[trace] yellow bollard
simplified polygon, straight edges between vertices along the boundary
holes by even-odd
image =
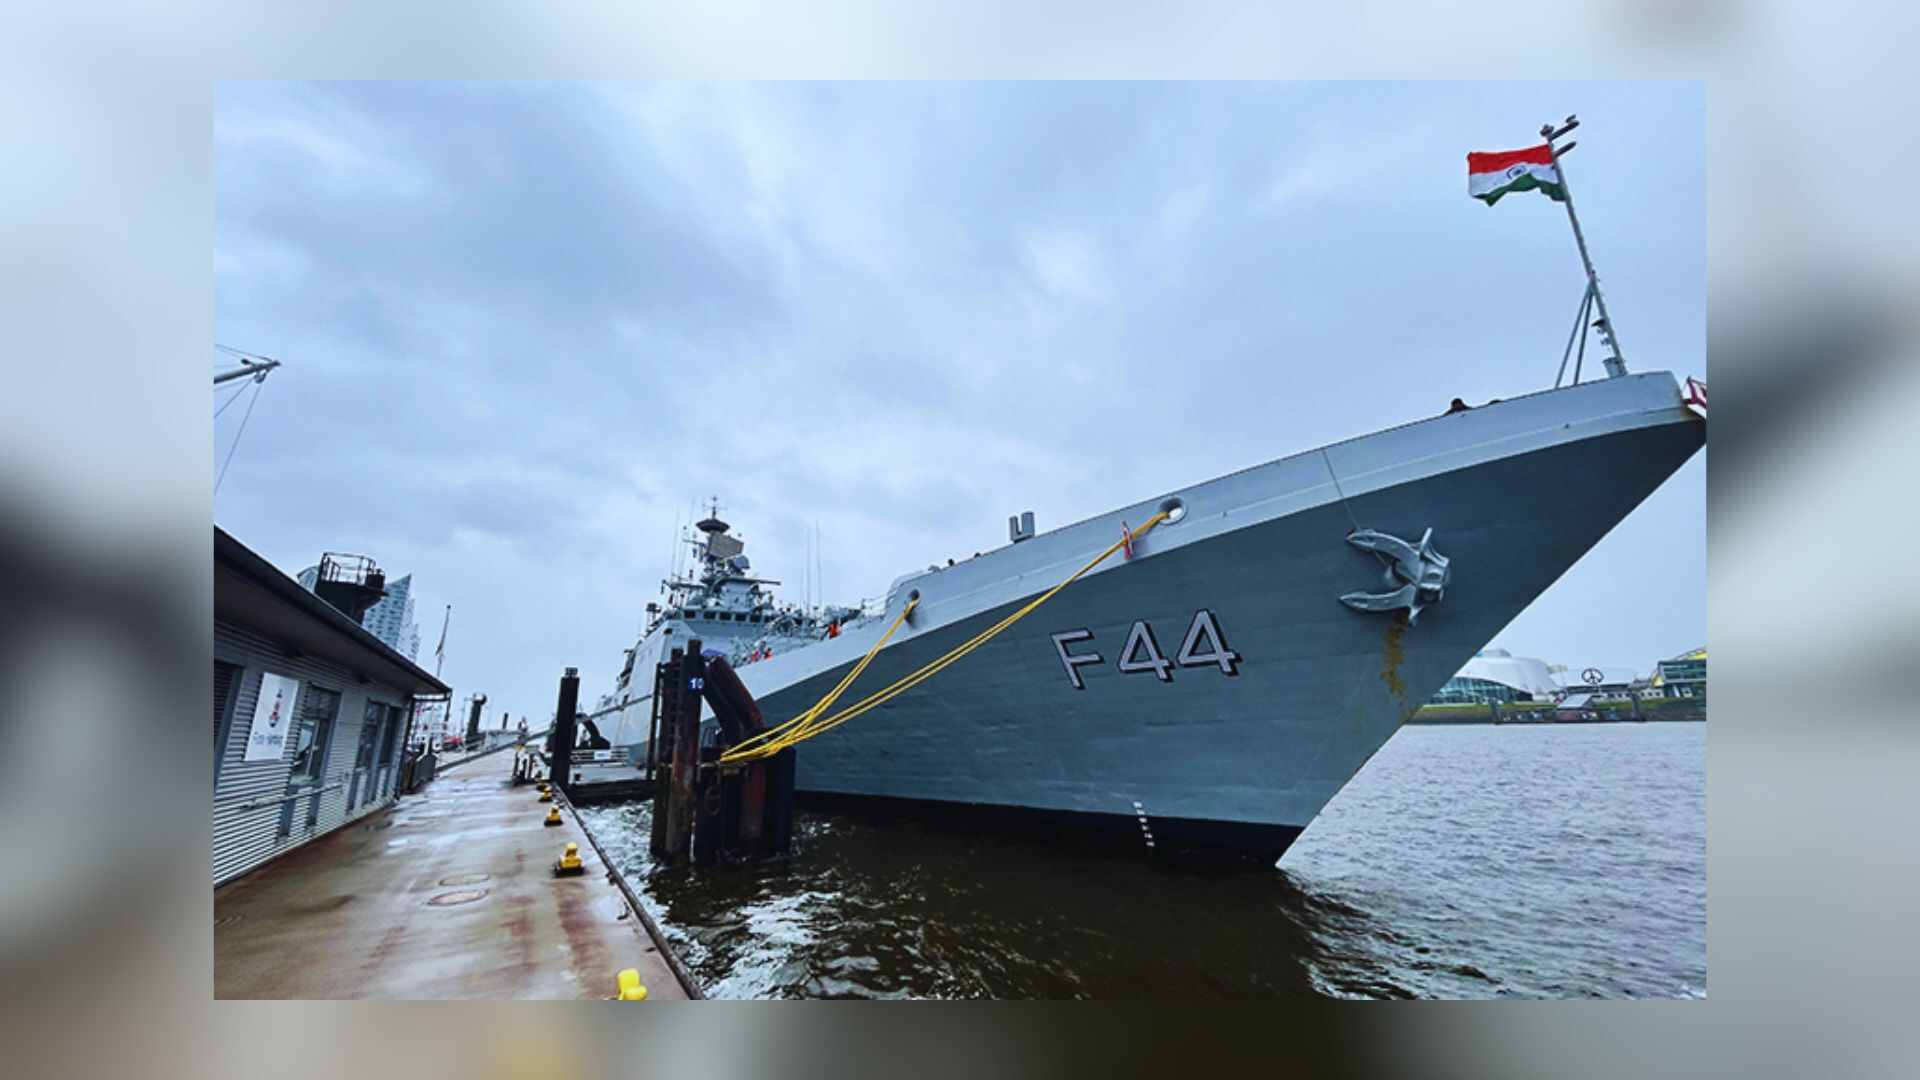
[[[552,868],[553,875],[557,877],[580,876],[584,874],[584,864],[579,856],[577,843],[569,842],[565,846],[561,857]]]
[[[615,1000],[626,1001],[641,1001],[647,998],[647,989],[641,982],[637,969],[624,969],[617,974],[618,994]]]
[[[537,800],[539,802],[551,802],[553,797],[551,791],[543,785]]]
[[[558,806],[549,807],[548,813],[544,821],[544,825],[550,827],[559,826],[563,823]]]

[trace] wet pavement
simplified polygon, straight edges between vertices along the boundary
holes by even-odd
[[[218,890],[214,895],[216,998],[592,999],[613,997],[619,969],[638,968],[651,1001],[687,996],[564,803],[561,827],[544,826],[546,808],[533,788],[509,786],[513,754],[438,777],[420,794],[315,841]],[[583,876],[555,879],[549,869],[568,841],[577,843],[587,869]]]

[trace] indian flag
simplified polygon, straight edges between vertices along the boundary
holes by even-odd
[[[1540,190],[1556,201],[1564,201],[1564,194],[1551,149],[1544,143],[1527,149],[1495,152],[1472,152],[1468,153],[1469,195],[1484,200],[1490,207],[1506,194],[1517,191]]]

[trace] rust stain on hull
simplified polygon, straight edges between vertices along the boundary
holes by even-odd
[[[1404,614],[1398,612],[1385,631],[1383,645],[1383,664],[1380,676],[1390,692],[1404,702],[1406,689],[1399,670],[1405,656],[1403,639],[1407,628]]]

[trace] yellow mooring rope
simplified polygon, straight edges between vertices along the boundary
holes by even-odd
[[[826,695],[812,707],[792,719],[742,741],[724,753],[721,760],[728,763],[769,756],[791,744],[784,741],[788,735],[797,732],[831,706],[862,672],[918,604],[916,597],[910,599],[886,631],[855,667]],[[777,741],[780,745],[761,754],[755,751]]]
[[[1066,578],[991,627],[915,671],[831,717],[820,718],[863,671],[918,603],[911,599],[893,623],[856,666],[822,700],[798,716],[736,745],[721,756],[722,763],[737,763],[770,757],[884,704],[935,675],[1006,630],[1121,549],[1141,537],[1169,516],[1163,509]]]

